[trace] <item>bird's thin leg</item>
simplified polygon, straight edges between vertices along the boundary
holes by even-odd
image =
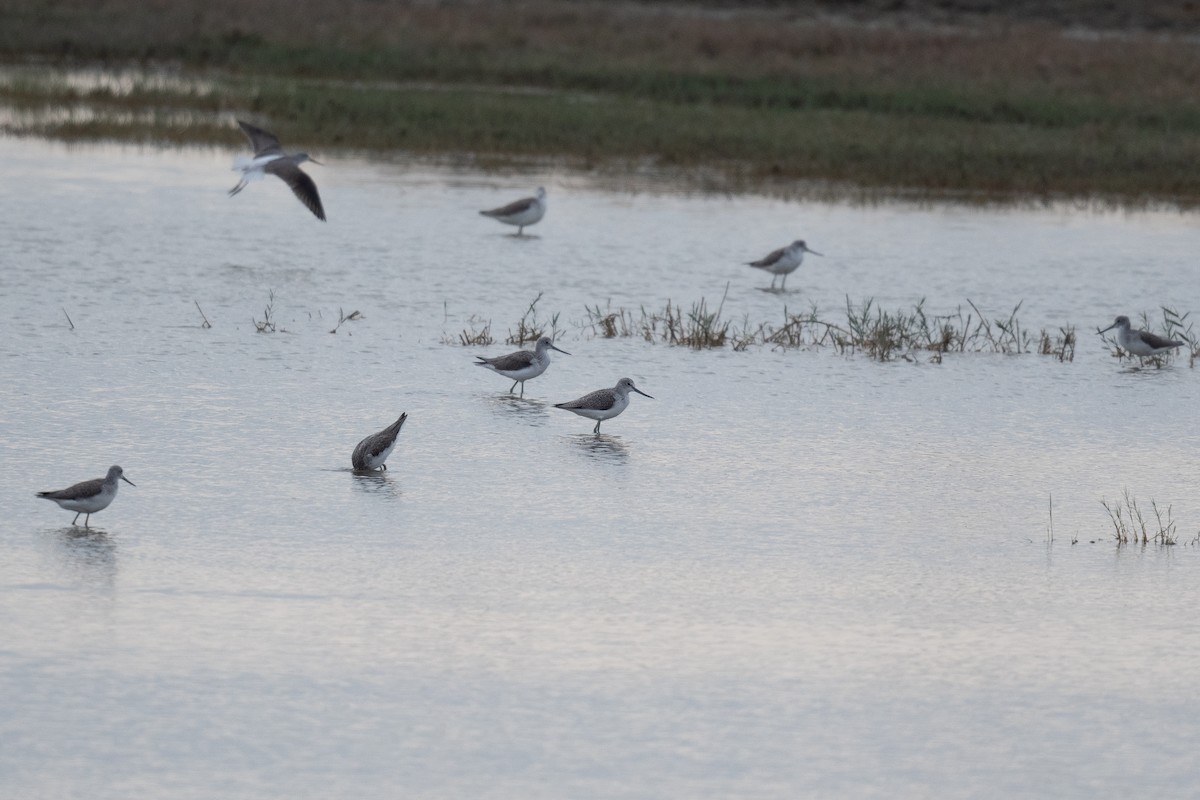
[[[777,275],[773,275],[770,290],[774,290],[775,288],[775,284],[778,278],[778,276]]]
[[[76,516],[74,517],[72,522],[72,526],[74,526],[77,524],[77,520],[78,516],[83,512],[77,512]]]
[[[515,389],[517,385],[520,381],[514,381],[513,385],[510,388],[510,393],[511,393],[516,390]]]
[[[520,397],[523,398],[524,385],[524,381],[520,381],[521,386]]]
[[[228,193],[229,196],[233,196],[240,192],[247,184],[247,180],[243,177],[236,186],[231,189]]]
[[[781,281],[780,291],[784,291],[786,287],[786,280],[789,274],[785,273],[782,277],[782,283]]]
[[[598,420],[595,427],[593,432],[598,435],[599,433],[600,425],[601,421],[599,420]]]
[[[88,513],[85,517],[85,528],[88,528],[89,526],[90,517],[90,513]]]

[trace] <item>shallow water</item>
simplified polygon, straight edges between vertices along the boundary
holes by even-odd
[[[7,798],[776,797],[1194,797],[1200,705],[1191,691],[1200,652],[1195,432],[1198,374],[1185,363],[1134,372],[1111,358],[1092,331],[1120,313],[1200,308],[1199,230],[1194,215],[834,204],[603,189],[578,175],[552,172],[514,179],[336,156],[313,168],[331,221],[322,226],[275,180],[228,199],[230,153],[0,140],[0,213],[7,241],[0,262],[0,456],[9,469],[0,491],[0,787]],[[827,350],[695,352],[634,339],[595,339],[582,325],[585,304],[647,309],[723,295],[727,318],[780,322],[786,306],[840,316],[847,298],[948,312],[969,299],[999,318],[1019,301],[1026,328],[1077,325],[1077,360],[983,354],[884,364]],[[504,379],[471,366],[472,355],[511,351],[445,343],[488,318],[500,342],[538,292],[540,317],[560,312],[562,355],[515,400]],[[1116,547],[1102,504],[1125,491],[1173,510],[1179,546]],[[118,462],[132,481],[86,531],[34,493],[99,475]],[[593,437],[590,422],[551,407],[628,375],[647,393]],[[550,191],[550,212],[525,240],[476,213],[541,185]],[[787,295],[762,292],[770,277],[739,265],[800,236],[821,253],[789,278]],[[403,412],[410,415],[385,475],[348,471],[353,445]],[[255,333],[272,289],[277,334]],[[331,334],[340,310],[364,314]]]

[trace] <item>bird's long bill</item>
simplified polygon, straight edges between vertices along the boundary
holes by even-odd
[[[823,254],[816,251],[809,249],[806,245],[805,250],[805,251],[811,254],[819,256],[824,257]]]
[[[631,387],[632,391],[636,392],[651,399],[655,399],[653,397],[640,390],[635,387]]]
[[[123,475],[122,474],[121,479],[128,483],[132,486],[136,486],[136,484],[135,484]]]
[[[308,159],[308,162],[311,163],[324,166],[323,162],[321,162],[310,156]]]
[[[555,350],[559,352],[564,354],[571,355],[570,353],[557,347],[552,344],[551,343],[550,348]]]
[[[1113,324],[1102,330],[1098,330],[1098,334],[1102,334],[1118,326],[1115,322]]]

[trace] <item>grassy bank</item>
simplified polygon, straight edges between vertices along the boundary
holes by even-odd
[[[1011,5],[1004,16],[951,17],[937,3],[909,4],[905,17],[874,10],[869,19],[831,18],[819,4],[739,5],[734,12],[699,4],[551,2],[407,5],[370,2],[171,2],[149,11],[145,3],[10,0],[0,12],[0,59],[61,67],[137,68],[122,81],[83,82],[23,73],[0,84],[0,103],[19,111],[9,129],[62,137],[219,141],[240,145],[230,117],[250,114],[308,149],[337,146],[437,155],[468,153],[486,160],[549,156],[586,168],[633,161],[717,172],[733,186],[765,180],[911,190],[937,195],[1077,197],[1133,203],[1151,200],[1193,205],[1200,201],[1200,179],[1192,168],[1200,156],[1200,48],[1184,35],[1132,33],[1081,36],[1060,25],[1087,23],[1076,4]],[[1194,20],[1178,15],[1154,22],[1190,34]],[[1116,1],[1094,23],[1111,24],[1123,4]],[[164,66],[193,81],[159,79]]]

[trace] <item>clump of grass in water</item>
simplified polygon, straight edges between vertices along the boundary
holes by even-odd
[[[946,352],[985,352],[1011,354],[1035,352],[1057,357],[1061,361],[1073,361],[1076,336],[1072,325],[1060,327],[1055,335],[1043,330],[1037,341],[1023,329],[1017,316],[1022,303],[1018,303],[1006,317],[989,321],[973,302],[968,300],[969,312],[960,307],[952,314],[930,315],[925,311],[924,298],[909,310],[885,311],[869,298],[856,305],[846,298],[846,321],[841,324],[822,319],[814,305],[804,313],[792,314],[785,307],[783,325],[764,323],[753,325],[743,319],[740,329],[734,329],[730,321],[721,319],[725,295],[715,312],[709,312],[705,299],[695,303],[686,318],[681,308],[668,301],[664,311],[651,313],[642,308],[638,319],[629,310],[585,306],[588,319],[585,325],[604,338],[640,335],[648,341],[659,341],[698,348],[719,348],[730,342],[734,351],[743,351],[754,345],[785,349],[831,347],[843,354],[862,352],[876,360],[887,361],[900,357],[912,361],[916,352],[931,353],[930,361],[940,364]]]
[[[550,318],[548,331],[545,322],[538,320],[536,309],[537,304],[544,294],[540,291],[530,304],[518,322],[515,333],[511,329],[506,339],[506,343],[519,346],[529,342],[535,342],[543,336],[548,334],[552,339],[557,338],[559,331],[557,324],[560,315],[556,313]]]
[[[469,328],[462,330],[456,338],[443,337],[442,342],[448,344],[458,343],[464,346],[487,346],[494,343],[494,339],[491,334],[491,320],[485,321],[473,315],[468,321]]]
[[[259,321],[252,318],[252,322],[259,333],[273,333],[277,331],[277,326],[274,320],[273,311],[273,307],[275,296],[273,289],[269,291],[269,297],[268,302],[264,309],[263,320]]]
[[[1172,516],[1172,507],[1168,506],[1164,512],[1152,499],[1151,506],[1154,517],[1153,524],[1146,518],[1134,497],[1125,489],[1121,500],[1115,501],[1111,504],[1106,500],[1101,501],[1109,517],[1114,529],[1114,537],[1118,545],[1129,543],[1154,544],[1169,546],[1177,544],[1176,523]]]

